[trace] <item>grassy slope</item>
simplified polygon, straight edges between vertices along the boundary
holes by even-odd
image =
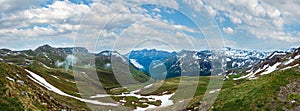
[[[267,75],[261,76],[255,80],[241,80],[235,81],[231,79],[224,81],[222,89],[220,93],[211,110],[218,111],[230,111],[234,110],[243,111],[252,110],[250,111],[257,110],[281,110],[284,108],[291,108],[291,105],[286,103],[279,100],[278,93],[281,87],[286,85],[300,78],[300,73],[297,68],[283,71],[277,71]],[[188,79],[180,82],[185,84],[186,90],[189,90],[189,87],[198,83],[197,90],[192,101],[188,105],[186,109],[191,110],[199,110],[196,108],[200,105],[204,94],[207,88],[208,83],[210,77],[200,77],[198,81],[191,81]],[[180,78],[172,78],[164,81],[163,85],[159,88],[153,92],[148,94],[157,95],[165,91],[170,91],[167,93],[172,93],[177,90],[177,88]],[[183,99],[187,99],[180,92],[176,92],[180,94],[174,95],[171,99],[177,102]],[[159,87],[157,83],[149,89],[144,90],[141,92],[146,92],[152,89]],[[184,77],[188,78],[193,79],[193,77]]]
[[[57,110],[68,107],[74,110],[88,110],[86,104],[77,100],[62,96],[55,94],[54,92],[48,91],[43,88],[35,83],[26,76],[29,75],[25,72],[23,68],[13,65],[2,63],[0,63],[0,84],[1,82],[0,88],[1,90],[0,109],[7,110],[44,110],[49,110],[53,108]],[[24,81],[24,85],[19,84],[17,81],[18,80]],[[10,81],[5,77],[9,77],[14,79],[15,81]],[[26,92],[23,96],[22,92]],[[64,100],[69,100],[67,101]]]
[[[232,109],[245,111],[246,110],[282,110],[283,106],[285,106],[285,104],[279,101],[278,98],[278,92],[281,86],[283,86],[291,82],[300,77],[300,73],[295,69],[291,69],[293,70],[279,71],[275,72],[268,75],[262,76],[255,80],[250,81],[246,80],[236,81],[234,81],[230,80],[225,82],[229,83],[230,82],[232,86],[228,86],[227,88],[223,88],[215,103],[213,108],[210,110],[218,110],[231,111]]]
[[[18,111],[24,110],[24,106],[22,104],[18,99],[14,97],[10,97],[6,95],[6,92],[10,89],[6,86],[8,85],[8,81],[6,80],[5,80],[7,75],[3,73],[6,73],[6,71],[0,67],[0,109],[1,111],[6,110],[20,110]]]
[[[45,68],[36,62],[34,62],[28,67],[27,68],[31,71],[32,71],[41,76],[48,82],[58,88],[64,92],[74,96],[80,97],[78,96],[80,95],[76,93],[78,92],[77,89],[76,84],[73,82],[71,81],[74,81],[74,76],[73,78],[72,72],[65,71],[61,69],[52,69],[50,70]],[[59,78],[60,79],[58,79],[52,76],[55,76]]]
[[[274,72],[268,75],[262,76],[255,80],[250,81],[248,80],[238,80],[240,81],[226,80],[224,83],[223,88],[217,100],[216,101],[212,110],[233,110],[231,109],[240,110],[269,110],[274,109],[279,110],[283,108],[287,104],[280,102],[277,98],[277,94],[280,87],[285,85],[291,82],[300,77],[299,73],[296,68],[291,70],[281,71]],[[34,63],[28,67],[29,69],[43,77],[50,83],[67,93],[75,96],[79,96],[77,93],[76,84],[70,81],[74,81],[73,77],[72,72],[65,71],[60,69],[55,69],[49,70],[43,67],[36,63]],[[31,109],[48,109],[39,102],[33,102],[29,99],[19,99],[23,97],[13,96],[8,96],[6,95],[2,96],[0,101],[2,105],[8,108]],[[209,81],[209,77],[200,77],[198,81],[191,77],[184,77],[187,81],[180,81],[183,83],[187,90],[193,85],[198,84],[197,89],[194,100],[189,104],[189,109],[193,109],[198,104],[206,90],[207,85]],[[159,88],[153,92],[149,93],[145,93],[144,95],[159,95],[164,92],[172,93],[176,91],[179,83],[180,77],[168,79],[164,81],[162,87],[157,86],[160,82],[155,83],[151,88],[142,91],[142,93],[152,89]],[[12,84],[5,78],[6,74],[14,73],[17,69],[11,67],[6,64],[1,64],[2,69],[0,71],[1,77],[0,82],[1,88],[1,92],[6,92],[13,89],[10,89],[16,85]],[[114,88],[119,87],[119,85],[116,81],[111,79],[115,77],[111,74],[111,72],[98,69],[98,75],[105,88],[108,90]],[[80,102],[76,100],[71,100],[64,104],[66,104],[70,106],[79,104],[79,106],[86,107]],[[180,95],[183,94],[177,94],[171,98],[176,101],[179,101],[186,98]],[[57,101],[63,101],[67,98],[52,94],[53,98],[57,98]],[[19,104],[24,104],[24,100],[32,102],[30,106],[23,108],[25,107]],[[143,81],[143,73],[139,73],[138,76]],[[60,78],[62,80],[58,80],[50,75],[54,75]],[[14,93],[19,95],[20,91]],[[126,90],[122,90],[121,92],[128,91]],[[184,93],[183,91],[178,93]],[[8,87],[7,85],[12,85]],[[8,104],[13,104],[11,106]],[[67,79],[68,81],[64,81]]]

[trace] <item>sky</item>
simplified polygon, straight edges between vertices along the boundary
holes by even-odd
[[[0,0],[0,48],[7,48],[15,50],[34,49],[41,45],[48,44],[55,47],[64,47],[79,46],[88,48],[91,52],[95,52],[103,50],[116,50],[123,53],[133,50],[148,48],[149,49],[153,48],[170,51],[179,51],[183,49],[192,50],[198,50],[223,46],[242,49],[246,49],[263,51],[282,50],[300,46],[300,12],[296,10],[300,7],[300,1],[296,0],[194,0],[132,0],[128,1],[120,0],[66,0],[62,1],[50,0]]]

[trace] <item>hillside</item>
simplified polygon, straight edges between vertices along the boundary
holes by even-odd
[[[299,110],[300,104],[299,86],[300,76],[300,70],[299,66],[300,62],[300,49],[288,52],[276,52],[272,53],[267,57],[256,64],[246,68],[239,68],[233,73],[222,76],[192,76],[188,75],[179,77],[173,77],[163,80],[153,80],[133,63],[126,62],[131,60],[115,51],[104,51],[97,54],[89,53],[85,48],[54,48],[48,45],[44,45],[34,50],[16,51],[5,49],[0,49],[0,55],[2,59],[0,63],[0,68],[1,98],[0,103],[1,109],[10,110],[100,110],[153,110],[172,110],[173,107],[179,110],[198,110],[202,108],[219,111],[220,110],[230,111],[233,109],[243,111],[247,109],[252,110]],[[204,63],[205,54],[209,54],[208,52],[200,54],[196,52],[186,51],[182,51],[161,60],[166,64],[170,64],[166,68],[176,72],[176,66],[183,63],[172,63],[179,58],[188,59],[184,62],[191,62],[200,61]],[[206,93],[213,94],[217,92],[220,93],[214,104],[210,107],[206,106],[207,102],[202,100]],[[207,89],[211,79],[216,79],[225,80],[213,84],[212,86],[220,84],[224,86],[220,89]],[[195,60],[187,58],[196,58],[195,53],[202,57]],[[130,80],[131,76],[141,84]],[[153,49],[152,54],[160,55]],[[155,67],[153,71],[158,71],[156,74],[161,74]],[[119,61],[116,63],[111,63],[111,61]],[[192,66],[188,71],[193,71]],[[117,70],[119,75],[114,74]],[[120,83],[120,80],[127,82]],[[187,104],[187,108],[182,106]],[[164,51],[162,55],[167,54]],[[138,55],[142,54],[134,52]],[[149,60],[154,58],[148,58]]]
[[[0,61],[1,87],[3,94],[1,100],[1,109],[14,110],[60,110],[64,109],[81,110],[89,110],[90,107],[101,109],[105,108],[112,109],[113,106],[118,104],[110,98],[103,100],[109,102],[107,103],[88,98],[97,94],[107,93],[113,95],[122,93],[130,90],[122,88],[120,84],[115,78],[111,67],[104,64],[110,64],[110,57],[90,53],[84,48],[76,47],[72,48],[54,48],[48,45],[44,45],[34,50],[17,51],[13,51],[6,49],[0,49]],[[96,64],[89,64],[96,66],[96,78],[90,73],[94,72],[88,67],[73,67],[74,59],[73,53],[80,53],[86,55],[82,58],[76,57],[77,60],[81,59],[80,63],[91,59],[86,57],[94,56],[96,59]],[[137,81],[144,82],[149,81],[149,76],[133,67],[129,64],[124,64],[130,68],[130,73],[124,73],[123,77],[127,78],[133,76]],[[95,82],[85,89],[80,91],[76,85],[85,84],[85,80],[76,79],[75,77],[80,78],[87,78]],[[72,68],[82,69],[86,72],[75,72]],[[129,82],[126,84],[122,84],[129,86],[135,83]],[[100,81],[103,85],[99,85]],[[112,90],[118,88],[120,90]],[[117,59],[122,56],[118,56]]]
[[[0,63],[0,73],[1,79],[0,77],[1,89],[1,109],[6,110],[58,110],[62,109],[85,110],[89,110],[85,104],[77,100],[68,98],[69,97],[62,96],[53,92],[49,91],[38,84],[31,80],[29,75],[25,70],[24,68],[10,64]],[[57,84],[57,86],[65,87],[60,89],[68,90],[63,88],[72,88],[76,87],[75,84],[68,83],[68,84],[64,83],[66,84]],[[71,87],[67,85],[69,85],[74,85]],[[65,99],[67,99],[70,101],[65,101]],[[54,79],[49,77],[48,79]],[[75,95],[75,91],[72,93]],[[75,90],[77,89],[72,89]]]

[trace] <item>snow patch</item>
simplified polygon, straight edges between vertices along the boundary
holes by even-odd
[[[52,75],[51,76],[57,79],[60,79],[56,76]]]
[[[152,86],[154,85],[152,84],[150,84],[144,87],[146,89],[151,87]]]
[[[215,93],[220,91],[222,89],[216,89],[209,91],[209,94]]]
[[[269,66],[267,70],[266,68],[266,71],[260,74],[263,75],[271,73],[276,70],[279,65],[281,65],[281,63],[279,62],[277,63],[270,67]]]
[[[248,70],[245,72],[250,73],[252,71],[252,68]]]
[[[284,65],[287,65],[293,62],[294,61],[296,60],[294,59],[290,59],[290,60],[284,63]]]
[[[291,63],[300,58],[300,55],[295,56],[294,58],[292,58],[288,61],[283,64],[286,65],[287,65]]]
[[[226,58],[227,63],[228,62],[232,60],[230,58]]]
[[[51,60],[46,53],[42,54],[49,60]]]
[[[47,69],[53,69],[51,68],[46,65],[42,63],[40,63],[41,65]]]
[[[152,68],[153,69],[158,68],[156,67],[160,66],[164,65],[164,62],[160,62],[159,60],[160,63],[154,65]]]
[[[126,62],[126,59],[122,56],[119,54],[115,52],[114,52],[111,54],[117,57],[117,58],[121,58],[123,62]]]
[[[264,70],[268,67],[270,66],[268,65],[264,65],[264,67],[255,71],[255,73],[252,69],[252,72],[251,70],[249,74],[242,76],[238,78],[233,78],[233,80],[238,80],[247,78],[252,79],[254,79],[256,74]]]
[[[49,83],[42,77],[26,69],[24,70],[30,74],[30,77],[28,74],[27,76],[32,80],[42,86],[49,90],[54,92],[60,95],[73,98],[83,102],[87,102],[88,103],[100,105],[111,106],[118,106],[118,104],[110,103],[106,103],[95,100],[90,100],[84,99],[77,97],[67,94],[55,87]]]
[[[141,91],[141,89],[137,89],[139,90],[132,91],[129,93],[123,93],[120,95],[116,95],[100,94],[95,95],[97,96],[92,96],[89,98],[99,98],[111,96],[133,96],[139,98],[145,98],[155,100],[161,100],[162,102],[160,106],[156,106],[148,104],[149,106],[147,108],[143,108],[137,107],[138,108],[134,110],[136,111],[143,111],[149,109],[161,107],[164,107],[169,106],[174,104],[172,100],[169,99],[174,95],[174,93],[172,94],[168,94],[162,93],[166,95],[160,95],[162,96],[155,95],[143,96],[139,94],[135,94]],[[122,101],[121,100],[119,101],[124,102],[126,101]],[[152,84],[148,85],[148,88],[150,85]],[[144,88],[147,87],[146,85]]]
[[[299,59],[300,57],[300,55],[298,55],[293,58],[295,59]]]
[[[107,63],[103,66],[106,68],[110,68],[111,66],[111,64],[109,63]]]
[[[94,96],[90,96],[90,98],[102,98],[111,96],[113,95],[107,94],[97,94]]]
[[[136,67],[140,69],[141,69],[145,68],[135,60],[137,59],[130,59],[130,62]]]
[[[281,69],[282,71],[285,70],[293,68],[299,66],[299,64],[297,64],[293,66],[284,67],[286,68]]]
[[[11,81],[15,82],[16,81],[12,78],[8,76],[6,78]]]
[[[283,52],[282,52],[276,52],[272,54],[269,58],[273,58],[275,56],[279,56],[277,55],[282,56],[287,54]]]
[[[196,52],[193,56],[194,59],[202,59],[198,56],[197,56]]]

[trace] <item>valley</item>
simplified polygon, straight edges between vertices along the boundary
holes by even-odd
[[[226,72],[222,75],[217,75],[213,76],[209,74],[211,68],[209,58],[213,55],[208,51],[195,52],[191,51],[171,52],[166,52],[151,50],[143,50],[142,53],[135,51],[135,56],[121,55],[119,53],[111,51],[100,52],[99,54],[92,54],[83,48],[54,48],[48,45],[44,45],[35,50],[17,51],[11,51],[7,49],[0,49],[0,55],[1,60],[0,67],[1,80],[0,78],[2,96],[0,102],[0,106],[6,109],[17,110],[120,110],[171,110],[175,108],[179,110],[197,110],[201,109],[230,111],[233,107],[237,110],[251,109],[268,110],[297,110],[300,103],[300,99],[297,90],[298,86],[292,84],[298,84],[300,77],[299,66],[300,62],[299,49],[288,52],[261,53],[255,52],[237,51],[233,49],[226,49]],[[195,75],[178,76],[177,71],[183,71],[178,67],[181,63],[177,61],[183,58],[191,58],[190,62],[199,64],[201,71]],[[167,78],[151,78],[151,68],[156,69],[165,65]],[[121,80],[128,81],[121,84],[115,74],[113,66],[122,67],[127,65],[131,73],[126,73],[123,68],[116,70],[122,72]],[[218,94],[215,102],[210,107],[204,98],[214,94]],[[110,63],[112,58],[122,62],[118,64]],[[92,58],[89,57],[95,57],[95,62],[89,62],[94,64],[86,65]],[[222,82],[211,84],[214,79],[222,80]],[[160,65],[155,63],[148,62],[151,61],[160,61]],[[80,59],[77,54],[85,54]],[[136,82],[129,81],[132,76]],[[74,60],[76,60],[76,64],[74,66]],[[96,69],[91,68],[93,65]],[[164,72],[156,72],[156,74]]]

